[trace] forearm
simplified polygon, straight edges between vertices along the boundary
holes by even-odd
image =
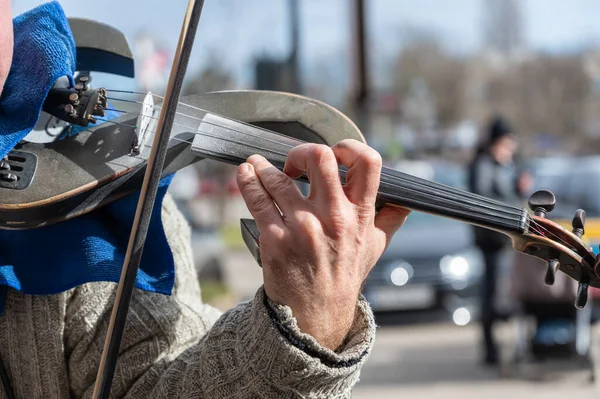
[[[253,301],[239,305],[222,316],[200,342],[183,353],[171,363],[156,364],[138,380],[130,390],[127,398],[239,398],[244,397],[285,398],[300,397],[323,398],[348,398],[374,342],[375,326],[371,310],[363,299],[359,300],[356,320],[343,346],[335,352],[322,347],[311,337],[300,332],[289,308],[268,301],[261,287]]]

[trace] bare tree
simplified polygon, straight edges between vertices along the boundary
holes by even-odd
[[[182,95],[201,94],[213,91],[233,89],[235,85],[235,79],[224,67],[218,60],[216,57],[210,57],[209,61],[205,67],[185,81],[184,85],[182,88]]]
[[[520,92],[516,100],[520,100],[521,110],[520,118],[527,127],[533,131],[569,135],[582,135],[584,128],[584,109],[590,93],[590,84],[589,79],[584,70],[580,57],[574,56],[542,56],[521,66],[518,79]]]
[[[410,40],[399,55],[393,71],[393,79],[396,90],[404,100],[409,99],[415,92],[415,85],[426,87],[435,110],[435,116],[437,124],[442,127],[447,127],[458,121],[464,114],[465,65],[463,61],[448,54],[435,37],[425,34],[414,34]]]
[[[523,39],[522,34],[522,17],[520,0],[483,0],[484,15],[483,22],[483,29],[484,39],[487,47],[503,53],[510,53],[518,49],[522,44]]]

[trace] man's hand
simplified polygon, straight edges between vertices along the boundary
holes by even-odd
[[[359,294],[365,278],[385,249],[394,233],[404,222],[409,211],[397,208],[385,207],[376,215],[375,202],[380,180],[382,162],[379,154],[368,146],[355,140],[345,140],[333,147],[314,144],[303,144],[291,149],[282,173],[261,156],[254,155],[238,168],[238,184],[244,199],[259,228],[265,292],[272,301],[289,306],[302,331],[312,336],[322,345],[334,350],[342,344],[353,323]],[[303,196],[292,179],[300,176],[305,172],[311,183],[308,197]],[[338,162],[348,168],[346,185],[341,185]]]
[[[0,0],[0,95],[1,95],[3,87],[9,72],[12,61],[13,49],[13,26],[10,0]]]

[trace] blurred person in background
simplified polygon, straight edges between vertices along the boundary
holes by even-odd
[[[507,121],[501,116],[494,116],[491,120],[488,127],[488,137],[479,148],[469,168],[469,190],[475,193],[510,204],[519,206],[524,193],[528,192],[532,185],[531,175],[524,173],[518,173],[515,165],[514,158],[518,145],[513,129]],[[496,299],[496,285],[502,257],[506,250],[512,246],[509,236],[489,230],[473,226],[475,243],[484,254],[485,266],[481,289],[481,319],[484,349],[484,363],[496,366],[499,360],[498,348],[493,335],[493,325],[500,315],[495,305]]]

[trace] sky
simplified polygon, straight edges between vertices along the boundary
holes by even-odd
[[[289,42],[287,0],[206,0],[190,62],[190,70],[199,69],[213,55],[237,78],[241,86],[250,84],[252,62],[259,54],[283,58],[289,49]],[[482,17],[487,0],[366,0],[368,38],[373,67],[376,74],[381,72],[383,62],[401,48],[403,28],[410,27],[432,31],[437,34],[452,51],[463,53],[475,52],[481,45]],[[346,81],[351,68],[351,13],[349,0],[299,0],[301,25],[300,48],[301,71],[313,81]],[[600,0],[519,0],[522,5],[525,42],[529,48],[548,51],[562,51],[580,47],[585,44],[600,44]],[[83,0],[59,0],[68,17],[92,18],[113,26],[122,31],[132,44],[138,31],[146,30],[173,50],[178,39],[181,23],[187,4],[187,0],[105,0],[98,2]],[[19,14],[45,2],[40,0],[12,0],[13,15]]]

